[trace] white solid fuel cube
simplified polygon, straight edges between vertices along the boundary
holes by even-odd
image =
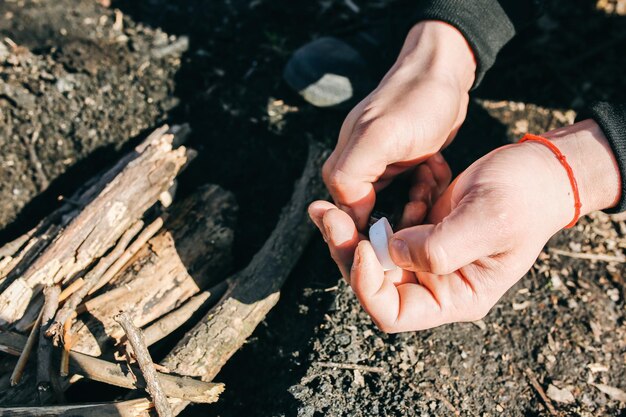
[[[369,236],[370,242],[379,261],[385,271],[395,270],[397,267],[392,260],[389,251],[388,245],[393,233],[391,226],[387,218],[383,217],[372,225],[369,230]]]

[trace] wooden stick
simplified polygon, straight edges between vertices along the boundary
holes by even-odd
[[[531,385],[536,391],[546,406],[550,414],[557,417],[558,414],[551,401],[539,383],[534,373],[530,368],[526,368],[525,372],[529,381]]]
[[[73,336],[71,333],[71,329],[72,319],[76,316],[75,312],[72,317],[71,315],[64,324],[63,329],[63,349],[61,357],[60,368],[60,374],[63,378],[69,376],[69,358],[72,344],[73,340]]]
[[[17,252],[24,246],[35,233],[37,231],[37,227],[35,227],[28,232],[18,237],[12,241],[7,243],[0,248],[0,258],[10,257],[14,257]]]
[[[127,401],[104,403],[62,405],[56,406],[0,408],[0,416],[23,417],[74,417],[78,416],[89,417],[108,417],[112,416],[129,417],[149,416],[148,410],[152,408],[151,402],[145,398],[140,398]]]
[[[51,362],[53,350],[52,342],[46,337],[44,332],[51,323],[58,307],[61,291],[59,286],[55,285],[44,288],[44,293],[45,301],[42,309],[40,335],[39,340],[37,360],[37,388],[40,402],[42,405],[49,401],[51,388],[51,373],[52,369]]]
[[[188,300],[185,304],[161,318],[143,330],[144,337],[146,341],[146,345],[150,346],[167,336],[184,324],[195,314],[214,302],[222,296],[227,288],[227,282],[222,282],[210,290],[201,292]]]
[[[231,356],[238,350],[279,299],[280,288],[299,259],[313,233],[313,227],[308,221],[306,207],[311,201],[326,197],[327,193],[320,176],[321,167],[328,154],[321,146],[311,142],[306,165],[302,175],[295,187],[290,201],[285,207],[274,230],[259,252],[255,255],[249,265],[229,280],[230,284],[229,288],[218,304],[209,311],[205,316],[178,344],[161,363],[173,372],[182,375],[197,376],[207,381],[212,380]],[[179,412],[184,408],[184,404],[175,410]]]
[[[626,263],[626,257],[613,256],[604,254],[582,253],[577,253],[558,249],[554,248],[549,248],[550,252],[555,254],[572,258],[590,260],[601,261],[605,262]]]
[[[98,262],[96,266],[85,276],[84,283],[67,301],[61,309],[57,313],[52,324],[48,329],[46,333],[47,337],[58,337],[62,326],[67,322],[76,308],[93,287],[97,285],[102,276],[108,268],[118,260],[134,236],[140,231],[143,226],[143,221],[137,221],[127,230],[123,234],[112,251]]]
[[[11,262],[14,258],[11,256],[5,256],[7,257],[0,258],[0,279],[4,279],[4,278],[6,274],[5,269]]]
[[[113,363],[94,357],[71,351],[70,356],[70,372],[97,381],[129,389],[142,389],[146,387],[146,383],[139,369],[135,367],[128,367],[120,363]],[[169,374],[158,373],[158,377],[166,396],[199,403],[212,403],[217,401],[224,388],[224,384],[218,383],[204,382],[196,379]],[[0,351],[15,355],[21,353],[26,343],[26,337],[13,332],[0,332]],[[134,379],[133,374],[137,376],[137,380]]]
[[[344,369],[349,370],[357,370],[365,372],[374,373],[386,373],[385,369],[381,367],[376,367],[357,364],[351,363],[327,362],[315,362],[313,364],[321,367],[332,368]]]
[[[1,277],[4,278],[0,286],[0,292],[1,292],[12,283],[13,279],[23,273],[33,262],[36,257],[47,247],[51,240],[56,235],[60,228],[56,225],[51,225],[44,233],[29,240],[24,249],[7,264],[3,269]]]
[[[65,288],[63,289],[59,297],[59,303],[63,302],[84,285],[85,281],[82,277],[79,277],[70,284]]]
[[[139,250],[142,246],[160,230],[163,225],[164,219],[163,217],[159,217],[146,227],[132,244],[127,248],[110,268],[106,272],[94,286],[87,292],[90,294],[94,293],[108,283]]]
[[[24,346],[23,350],[19,351],[21,352],[18,360],[11,376],[10,383],[11,381],[11,386],[16,386],[20,381],[24,372],[25,367],[32,351],[40,329],[40,325],[42,318],[43,312],[43,308],[39,314]]]
[[[153,400],[157,414],[161,417],[172,417],[173,415],[168,400],[158,379],[157,372],[153,366],[153,362],[145,342],[142,332],[134,325],[130,316],[126,312],[122,312],[117,315],[115,319],[125,331],[127,339],[132,348],[136,359],[147,385],[147,390]]]

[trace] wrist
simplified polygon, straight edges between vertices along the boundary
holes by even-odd
[[[417,23],[410,30],[394,67],[408,68],[416,74],[426,77],[440,79],[453,84],[460,90],[466,93],[470,90],[474,83],[476,70],[476,63],[472,49],[460,31],[450,24],[440,21],[428,20]]]
[[[621,180],[618,165],[612,150],[601,128],[590,118],[573,125],[547,132],[544,136],[555,144],[566,157],[572,169],[578,185],[581,203],[581,216],[593,211],[606,209],[615,206],[619,201],[621,194]]]
[[[573,125],[547,132],[543,136],[554,144],[565,157],[567,163],[571,168],[578,188],[580,203],[580,217],[593,211],[605,209],[615,206],[619,200],[621,191],[619,170],[614,156],[609,144],[600,127],[593,120],[589,119]],[[552,150],[543,144],[529,141],[522,145],[534,147],[536,152],[542,157],[544,169],[543,174],[551,185],[547,199],[553,206],[553,211],[559,228],[570,222],[574,216],[575,202],[573,186],[566,170]]]

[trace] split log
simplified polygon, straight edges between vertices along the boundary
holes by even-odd
[[[86,268],[105,253],[133,223],[143,216],[144,212],[158,200],[160,194],[169,188],[174,178],[187,159],[184,146],[173,150],[174,134],[168,133],[167,125],[154,132],[140,145],[76,197],[75,202],[82,208],[78,214],[71,216],[69,223],[28,267],[23,274],[10,282],[0,296],[0,325],[13,323],[22,317],[32,297],[40,292],[43,286],[66,281],[70,279],[77,273]]]
[[[206,381],[211,381],[217,374],[229,358],[238,350],[279,299],[280,288],[299,259],[313,232],[313,227],[308,218],[307,205],[314,200],[326,197],[326,192],[320,176],[322,163],[326,155],[320,144],[311,144],[305,168],[301,177],[296,185],[290,201],[283,210],[277,225],[269,238],[247,267],[229,279],[229,288],[222,299],[176,346],[161,363],[173,372],[182,375],[198,377]],[[183,404],[177,411],[184,409]]]
[[[70,372],[93,380],[130,389],[145,389],[146,383],[137,367],[129,367],[123,364],[110,362],[76,352],[70,352]],[[193,402],[206,403],[216,402],[225,385],[218,383],[204,382],[196,379],[168,374],[158,373],[158,378],[167,396]],[[0,332],[0,351],[17,353],[21,352],[26,342],[26,337],[13,332]],[[10,398],[2,398],[2,404],[32,404],[37,399],[27,396],[28,392],[15,390]],[[6,392],[2,392],[0,396],[6,396]]]
[[[140,220],[132,225],[129,229],[124,232],[116,244],[113,250],[104,257],[100,259],[94,268],[88,272],[84,279],[80,276],[77,280],[82,280],[83,283],[77,292],[73,294],[56,314],[46,331],[47,337],[53,337],[56,333],[60,333],[60,329],[67,321],[75,311],[76,308],[92,288],[97,284],[107,270],[122,254],[131,241],[143,227],[144,222]]]
[[[175,204],[161,232],[148,241],[120,273],[112,281],[107,291],[84,303],[83,308],[86,314],[81,314],[72,329],[75,341],[72,350],[99,357],[104,351],[110,351],[113,344],[119,343],[124,333],[113,317],[121,310],[128,312],[137,326],[143,327],[179,307],[192,296],[224,279],[230,269],[232,260],[232,248],[237,207],[232,194],[215,185],[206,185],[184,200]]]

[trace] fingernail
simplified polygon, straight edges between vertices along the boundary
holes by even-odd
[[[392,258],[397,265],[402,267],[411,264],[411,259],[409,250],[408,246],[404,240],[397,238],[392,238],[391,242]]]
[[[443,164],[445,163],[445,159],[443,158],[442,154],[438,152],[433,155],[432,158],[434,161],[435,162],[439,164]]]

